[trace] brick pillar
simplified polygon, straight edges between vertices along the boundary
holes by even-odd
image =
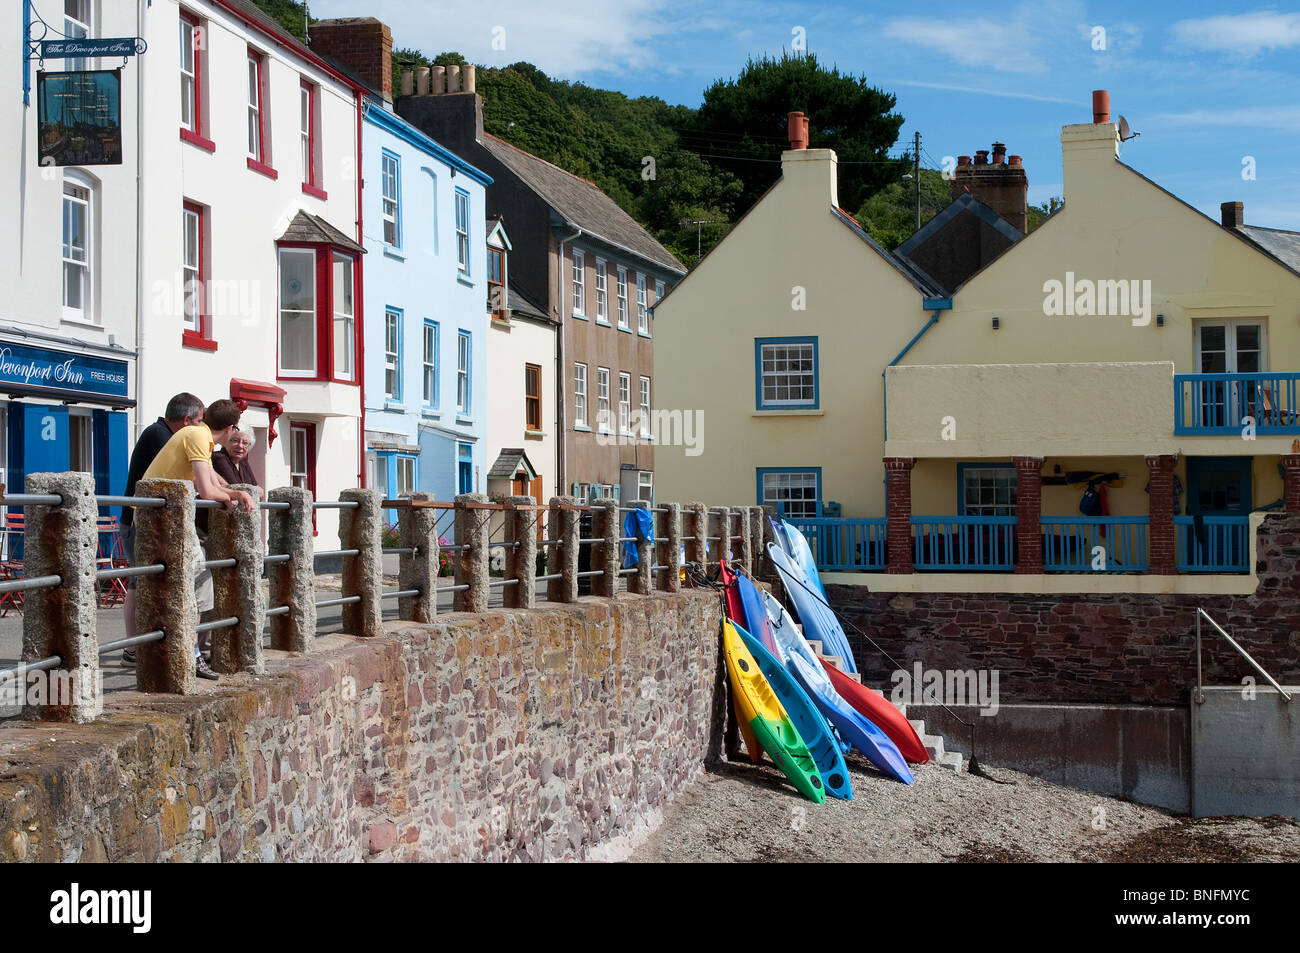
[[[1020,574],[1041,574],[1043,570],[1043,550],[1040,526],[1041,506],[1041,472],[1043,457],[1013,457],[1017,483],[1017,523],[1015,533],[1018,553],[1014,572]]]
[[[914,572],[913,555],[913,545],[911,533],[911,471],[916,461],[912,458],[883,458],[887,481],[887,519],[888,573],[905,574]]]
[[[1174,510],[1173,512],[1173,472],[1177,457],[1172,455],[1145,456],[1149,479],[1149,492],[1148,497],[1149,515],[1150,574],[1176,574]]]
[[[1284,490],[1285,512],[1293,514],[1300,513],[1300,452],[1282,456],[1281,461],[1284,473]]]

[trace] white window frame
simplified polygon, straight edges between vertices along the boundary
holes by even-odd
[[[627,291],[627,267],[619,265],[617,269],[616,287],[617,307],[617,327],[630,330]]]
[[[575,427],[588,428],[587,399],[588,366],[584,363],[574,363],[574,388],[575,402],[574,423]]]
[[[401,355],[402,311],[392,308],[385,308],[384,375],[384,392],[386,400],[401,401]]]
[[[815,341],[779,341],[759,344],[759,375],[760,409],[778,408],[816,407],[818,400],[818,349]],[[805,356],[792,356],[789,351],[807,349],[811,370],[790,370],[790,361],[795,360],[802,362]],[[768,396],[768,385],[770,381],[778,390],[783,384],[787,389],[787,397]],[[789,388],[811,388],[811,396],[788,397]]]
[[[461,274],[469,276],[470,272],[469,251],[470,247],[469,236],[469,219],[470,213],[468,193],[458,189],[455,192],[455,204],[458,270]]]
[[[1257,326],[1259,330],[1259,372],[1266,372],[1268,367],[1267,322],[1264,318],[1233,318],[1196,320],[1194,337],[1195,347],[1195,373],[1210,373],[1201,371],[1203,351],[1203,332],[1210,327],[1223,327],[1225,336],[1225,373],[1247,373],[1238,371],[1237,331],[1240,326]]]
[[[257,162],[262,162],[265,153],[263,139],[264,131],[262,109],[263,108],[261,82],[262,58],[250,48],[247,55],[248,69],[248,157]]]
[[[95,192],[94,184],[87,178],[77,173],[64,172],[62,207],[62,294],[62,320],[93,324],[97,323],[94,297],[96,249],[94,238]],[[76,256],[69,239],[72,212],[78,212],[81,217],[83,245],[80,259]],[[78,273],[81,296],[81,307],[68,307],[69,268]]]
[[[200,133],[199,124],[199,65],[196,48],[196,41],[200,27],[183,16],[179,18],[180,44],[180,80],[182,99],[181,126],[196,134]],[[188,121],[185,115],[187,108],[189,112]],[[188,71],[186,65],[187,57],[189,62]]]
[[[400,157],[384,150],[381,154],[381,216],[383,223],[383,243],[394,248],[401,248],[401,222]],[[392,241],[389,240],[388,229],[392,225]]]
[[[469,416],[472,411],[471,375],[472,347],[472,341],[470,332],[463,330],[458,330],[457,339],[457,413],[461,416]]]
[[[816,517],[818,513],[818,504],[821,495],[820,476],[817,470],[796,471],[771,471],[763,473],[761,482],[763,496],[761,505],[775,504],[785,517],[802,518]],[[790,500],[788,494],[794,490],[806,490],[809,477],[814,494],[811,500],[802,499],[794,501]],[[802,509],[798,512],[792,512],[789,508],[791,502],[797,503]],[[799,478],[803,481],[796,486],[795,478]],[[785,491],[786,497],[782,498],[781,491]],[[811,511],[806,510],[806,506],[811,506]]]
[[[290,425],[290,485],[296,488],[310,488],[310,449],[307,442],[310,431],[307,427]]]
[[[67,2],[64,3],[63,34],[67,39],[89,39],[94,37],[93,20],[93,0],[75,0],[79,9],[77,17],[66,12]],[[68,71],[84,71],[95,67],[90,58],[78,57],[65,60],[61,68]]]
[[[313,105],[315,96],[314,89],[301,80],[299,86],[301,166],[301,183],[306,184],[314,184],[312,146]]]
[[[598,431],[606,433],[614,432],[610,426],[610,368],[598,366],[597,397],[598,405],[596,422]]]
[[[572,312],[574,316],[585,317],[585,254],[582,250],[574,248],[572,252],[571,282],[573,307]]]
[[[396,454],[397,469],[396,474],[396,489],[398,498],[412,494],[417,488],[417,469],[415,456],[406,454]]]
[[[278,376],[290,378],[295,377],[314,378],[318,376],[319,344],[316,336],[318,332],[318,292],[316,266],[316,250],[312,248],[287,247],[278,249],[277,262],[277,348],[279,368]],[[305,256],[310,262],[309,274],[311,278],[311,307],[309,311],[295,310],[289,312],[284,308],[283,279],[283,264],[285,256]],[[310,330],[310,341],[311,367],[307,369],[286,369],[283,364],[285,324],[284,317],[286,313],[308,317],[307,326]]]
[[[638,500],[653,504],[654,483],[653,480],[653,471],[638,471]]]
[[[637,274],[636,291],[638,315],[638,333],[649,336],[649,327],[647,309],[647,299],[646,278],[644,274]]]
[[[437,370],[439,323],[426,321],[423,326],[422,353],[422,366],[423,398],[425,406],[435,409],[438,405],[438,389]]]
[[[607,283],[607,263],[605,259],[597,257],[595,263],[596,317],[596,322],[608,324]]]
[[[971,467],[962,468],[960,490],[962,502],[960,512],[968,516],[996,516],[1015,515],[1017,511],[1017,479],[1014,467],[1005,466]],[[995,497],[987,503],[980,501],[970,502],[967,498],[972,481],[978,498],[984,489],[988,489]],[[999,501],[997,497],[999,490],[1005,490],[1004,499]]]
[[[202,240],[202,215],[191,208],[183,206],[182,265],[182,320],[184,329],[201,335],[203,290],[201,282],[202,270],[201,256]],[[191,282],[199,286],[191,291]],[[191,315],[191,301],[194,305]]]
[[[355,338],[356,334],[355,319],[355,260],[349,256],[338,252],[331,252],[331,282],[334,299],[331,303],[333,339],[332,343],[333,378],[350,381],[355,379]],[[343,303],[347,310],[340,309],[340,286],[344,287],[347,296]],[[342,340],[343,350],[342,356],[346,358],[346,369],[340,357],[340,324],[343,332]],[[339,265],[343,266],[344,279],[340,281]]]
[[[625,434],[631,434],[631,406],[630,399],[631,391],[630,387],[631,375],[625,372],[619,372],[619,431]]]
[[[651,378],[646,376],[641,376],[639,385],[640,393],[641,417],[639,431],[641,437],[646,438],[651,436],[650,418],[651,396]]]

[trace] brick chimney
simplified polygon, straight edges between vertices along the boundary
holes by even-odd
[[[990,150],[976,150],[973,164],[969,156],[960,156],[951,181],[951,194],[954,201],[967,192],[986,205],[1023,234],[1027,228],[1027,178],[1020,155],[1007,157],[1005,143],[995,142],[992,147],[990,160]]]
[[[381,92],[384,100],[391,103],[393,99],[392,78],[392,38],[390,28],[375,18],[362,17],[321,20],[309,26],[309,44],[312,51],[337,61],[354,73],[367,85]]]
[[[1234,228],[1241,227],[1244,223],[1244,206],[1242,202],[1225,202],[1221,204],[1221,224],[1227,228]]]

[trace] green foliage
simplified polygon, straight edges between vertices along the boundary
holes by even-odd
[[[735,80],[717,80],[704,94],[704,102],[696,114],[685,117],[684,143],[717,167],[729,171],[744,183],[737,210],[746,211],[779,176],[779,166],[774,163],[787,146],[786,119],[788,111],[802,110],[810,119],[810,147],[835,149],[839,162],[839,197],[842,208],[858,208],[867,197],[895,181],[908,169],[906,160],[887,156],[898,137],[904,118],[893,111],[896,97],[868,84],[865,78],[846,74],[819,64],[814,54],[783,54],[778,58],[750,59]]]
[[[283,28],[301,41],[305,39],[304,22],[304,4],[295,0],[254,0],[255,4],[275,20]]]
[[[1027,231],[1032,232],[1044,222],[1049,217],[1064,206],[1063,197],[1054,196],[1037,205],[1030,205],[1027,210]]]
[[[871,237],[891,252],[916,231],[916,205],[915,182],[900,180],[887,185],[863,203],[855,216]],[[951,203],[950,184],[938,170],[921,168],[920,175],[921,222],[922,226]]]

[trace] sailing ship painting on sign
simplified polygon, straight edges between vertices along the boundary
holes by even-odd
[[[38,72],[39,161],[41,165],[78,166],[122,164],[120,70],[97,71]]]

